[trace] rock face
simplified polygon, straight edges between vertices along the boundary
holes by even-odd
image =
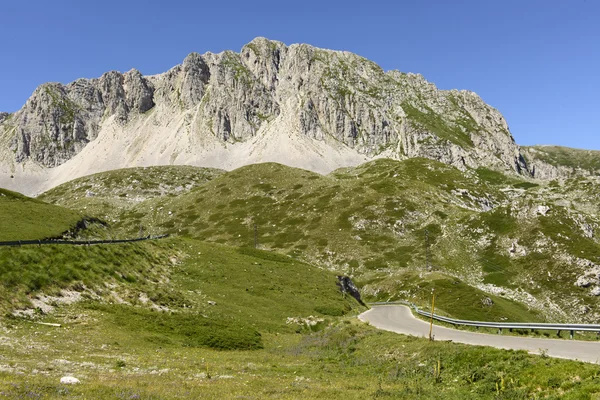
[[[360,293],[358,289],[350,278],[346,276],[337,276],[338,281],[337,284],[343,294],[347,293],[356,299],[359,304],[365,306],[365,303],[362,301]]]
[[[181,64],[162,74],[144,77],[137,69],[124,73],[111,71],[96,79],[80,79],[67,85],[52,83],[41,85],[22,108],[12,116],[0,113],[0,143],[8,143],[14,160],[17,164],[30,160],[43,167],[56,167],[77,155],[108,126],[126,136],[130,134],[133,121],[143,121],[146,137],[157,137],[167,131],[177,130],[176,138],[192,137],[196,147],[174,148],[168,159],[171,164],[179,152],[198,153],[193,162],[200,166],[209,151],[200,144],[207,141],[236,146],[271,131],[279,135],[296,135],[296,140],[326,143],[335,150],[350,151],[366,159],[381,157],[397,158],[424,157],[438,160],[461,168],[481,166],[527,174],[529,170],[501,114],[470,91],[440,91],[420,75],[393,71],[385,72],[376,64],[355,54],[321,49],[302,44],[287,46],[280,42],[258,38],[243,47],[240,53],[228,51],[218,54],[189,54]],[[136,151],[144,147],[143,138],[137,138]],[[114,148],[105,148],[104,152],[119,152]],[[346,166],[336,161],[332,167]],[[308,162],[305,168],[314,170]]]
[[[107,116],[112,115],[124,123],[132,112],[142,113],[154,107],[153,95],[154,91],[151,83],[136,70],[123,74],[114,71],[106,73],[99,79],[80,79],[65,86],[57,83],[45,84],[36,89],[23,108],[17,112],[11,120],[3,124],[5,130],[12,131],[11,149],[15,152],[16,161],[21,162],[29,158],[46,167],[52,167],[62,164],[80,151],[87,143],[96,138],[103,121]]]
[[[557,146],[528,146],[521,149],[523,155],[526,159],[532,176],[539,179],[545,180],[549,180],[579,176],[600,175],[600,151],[576,149]]]

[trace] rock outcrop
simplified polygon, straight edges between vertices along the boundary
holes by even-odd
[[[338,281],[337,284],[343,294],[347,293],[357,300],[358,303],[364,306],[366,306],[364,302],[362,301],[360,293],[358,289],[350,278],[346,276],[337,276]]]
[[[280,42],[258,38],[243,47],[240,53],[226,51],[219,54],[189,54],[181,64],[162,74],[145,77],[136,69],[123,74],[112,70],[96,79],[80,79],[69,84],[50,83],[39,86],[23,108],[10,117],[0,114],[0,137],[6,138],[17,164],[30,160],[43,167],[56,167],[73,158],[105,129],[127,136],[132,130],[132,121],[142,121],[144,135],[156,145],[165,131],[175,131],[177,139],[186,138],[186,148],[172,148],[165,159],[172,164],[181,151],[196,155],[187,157],[200,166],[210,150],[201,144],[208,142],[235,146],[268,132],[278,135],[290,135],[291,140],[321,142],[338,152],[343,151],[358,155],[353,159],[428,157],[462,168],[479,167],[529,174],[528,167],[501,114],[473,92],[439,90],[420,75],[393,71],[386,72],[373,62],[352,53],[319,49],[305,44],[286,45]],[[348,161],[332,161],[332,168],[354,163],[347,157]],[[136,138],[136,153],[144,149],[143,138]],[[115,148],[105,148],[105,152],[123,151]],[[296,159],[307,158],[298,153]],[[327,153],[315,156],[327,158]]]
[[[135,69],[124,74],[114,71],[106,73],[98,79],[79,79],[67,85],[52,83],[45,84],[36,89],[23,108],[17,112],[9,122],[4,123],[5,130],[12,129],[14,133],[11,143],[11,148],[15,153],[16,162],[21,162],[29,158],[46,167],[53,167],[61,164],[74,156],[89,142],[95,139],[104,120],[109,116],[113,116],[124,124],[131,113],[144,113],[154,106],[154,90],[151,83]]]
[[[521,149],[523,155],[526,159],[531,175],[535,178],[543,180],[549,180],[579,176],[600,175],[600,151],[576,149],[557,146],[528,146]]]

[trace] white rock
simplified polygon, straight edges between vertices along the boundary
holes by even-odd
[[[544,216],[550,211],[550,207],[545,205],[541,205],[537,207],[537,214]]]
[[[77,384],[81,383],[80,380],[74,377],[70,376],[65,376],[60,379],[60,383],[65,384]]]

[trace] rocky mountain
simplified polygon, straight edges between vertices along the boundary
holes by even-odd
[[[173,164],[183,164],[230,169],[255,162],[274,161],[319,172],[328,172],[338,167],[355,165],[371,159],[383,157],[400,159],[425,156],[460,168],[486,166],[494,169],[529,174],[528,167],[501,114],[473,92],[453,90],[443,92],[417,74],[383,70],[373,62],[352,53],[320,49],[304,44],[287,45],[258,37],[238,52],[226,51],[221,53],[189,54],[181,64],[162,74],[146,77],[136,70],[123,73],[111,71],[96,79],[79,79],[69,84],[49,83],[38,87],[22,109],[13,114],[0,116],[0,185],[32,194],[78,176],[121,167]]]
[[[558,146],[530,146],[521,148],[523,156],[526,160],[532,175],[536,178],[547,180],[577,176],[591,176],[600,174],[600,151],[576,149]]]

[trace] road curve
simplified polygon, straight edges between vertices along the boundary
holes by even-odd
[[[525,350],[533,354],[540,354],[543,350],[548,356],[582,361],[600,364],[600,342],[593,342],[573,340],[545,339],[487,334],[457,330],[439,326],[434,324],[433,333],[435,340],[451,341],[465,344],[487,346],[504,349]],[[386,305],[384,306],[377,306],[359,315],[359,319],[381,329],[398,333],[422,337],[429,337],[429,323],[415,318],[408,307],[401,305]]]

